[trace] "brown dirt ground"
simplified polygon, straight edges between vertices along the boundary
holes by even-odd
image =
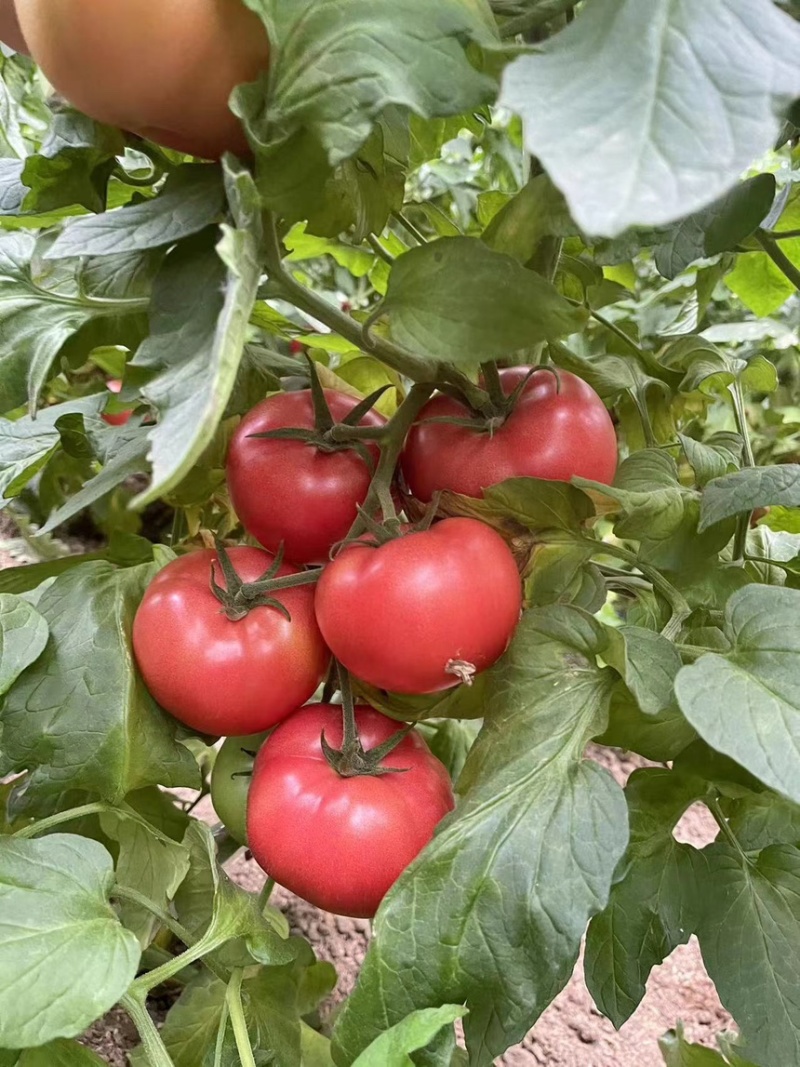
[[[570,982],[519,1046],[510,1049],[497,1063],[505,1067],[664,1067],[656,1040],[681,1019],[691,1040],[713,1046],[715,1034],[731,1024],[704,969],[698,945],[693,939],[652,972],[644,1001],[632,1018],[618,1033],[593,1005],[582,978],[580,961]],[[293,931],[309,939],[319,957],[335,964],[340,980],[323,1013],[324,1018],[353,988],[368,944],[370,923],[322,912],[279,887],[271,899],[286,913]],[[115,1009],[92,1026],[82,1039],[112,1067],[127,1067],[127,1051],[137,1043],[136,1032],[123,1010]],[[699,805],[687,812],[675,835],[696,845],[704,845],[715,837],[716,827],[705,809]],[[607,750],[594,750],[589,754],[603,764],[621,784],[642,761],[636,757]],[[233,878],[248,889],[258,890],[265,878],[256,864],[239,852],[226,867]],[[25,562],[27,552],[6,524],[0,521],[0,568]],[[154,1000],[150,1010],[158,1022],[163,1018],[167,1005]],[[205,816],[213,820],[213,810],[206,804]]]

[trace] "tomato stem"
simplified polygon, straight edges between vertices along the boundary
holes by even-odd
[[[174,1063],[169,1054],[158,1030],[146,1006],[146,996],[140,993],[134,994],[129,992],[122,997],[120,1002],[134,1024],[141,1039],[147,1063],[152,1067],[174,1067]]]
[[[241,1067],[256,1067],[243,1009],[241,991],[243,972],[241,968],[237,968],[233,973],[226,992],[226,1002],[233,1030]]]
[[[358,733],[352,684],[349,672],[339,663],[337,665],[340,691],[342,696],[343,737],[341,749],[336,750],[327,741],[323,732],[320,738],[322,750],[329,765],[342,778],[369,776],[379,776],[390,773],[400,773],[404,768],[385,767],[381,766],[382,760],[401,743],[413,727],[413,724],[407,725],[381,744],[368,751],[364,749]]]
[[[283,545],[279,549],[267,571],[255,582],[244,583],[233,566],[229,555],[219,538],[214,538],[217,557],[225,579],[224,587],[217,582],[213,560],[210,569],[210,587],[213,594],[220,603],[228,619],[235,622],[244,618],[254,607],[270,607],[280,611],[291,623],[291,615],[283,603],[275,597],[275,593],[315,583],[321,574],[320,568],[312,569],[281,577],[275,577],[283,559]]]

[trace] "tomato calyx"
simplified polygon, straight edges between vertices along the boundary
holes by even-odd
[[[470,410],[471,414],[465,417],[455,416],[438,416],[423,420],[427,423],[441,423],[465,427],[480,433],[486,433],[491,437],[502,427],[517,405],[527,384],[536,371],[546,371],[552,374],[556,383],[556,392],[560,391],[560,380],[557,369],[549,366],[531,367],[529,371],[517,384],[511,393],[506,395],[503,390],[497,364],[493,361],[482,364],[482,372],[487,400],[486,404],[476,408],[462,394],[455,397]],[[440,390],[452,396],[455,392],[440,386]]]
[[[332,414],[319,379],[315,362],[306,354],[309,370],[310,386],[315,424],[313,428],[285,427],[247,435],[253,439],[294,440],[308,444],[325,453],[352,450],[356,451],[372,473],[375,467],[374,457],[365,444],[366,441],[380,441],[385,435],[385,428],[380,426],[359,426],[361,421],[391,386],[387,384],[374,391],[355,405],[342,420],[337,422]]]
[[[215,548],[225,581],[225,586],[218,584],[214,562],[211,563],[210,584],[211,591],[222,606],[223,612],[230,621],[236,622],[244,618],[256,607],[270,607],[276,609],[291,623],[291,615],[287,608],[275,595],[282,591],[316,582],[321,572],[319,568],[303,571],[278,578],[277,574],[283,561],[283,547],[279,549],[270,566],[256,582],[244,582],[237,573],[226,550],[219,539],[215,538]]]
[[[370,750],[364,750],[357,730],[351,681],[348,672],[339,664],[339,688],[342,696],[343,722],[343,739],[341,749],[335,749],[327,741],[323,730],[320,739],[322,751],[330,767],[342,778],[361,777],[377,777],[392,773],[401,773],[407,769],[382,766],[382,762],[404,739],[413,728],[413,724],[409,724],[381,744]]]

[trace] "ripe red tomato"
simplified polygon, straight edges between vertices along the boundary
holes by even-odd
[[[131,416],[132,411],[124,411],[113,413],[105,413],[100,417],[108,424],[114,426],[119,426],[127,424]],[[120,394],[123,384],[121,380],[117,379],[109,379],[106,384],[106,388],[113,394]]]
[[[148,689],[160,705],[193,730],[213,735],[243,735],[264,731],[279,722],[311,696],[326,672],[329,656],[314,617],[312,586],[303,586],[277,594],[291,615],[291,623],[277,608],[256,606],[241,621],[229,621],[210,588],[211,565],[217,558],[215,551],[203,550],[186,555],[165,566],[150,583],[132,625],[135,657]],[[273,558],[258,548],[240,547],[228,550],[235,570],[244,581],[254,581],[263,575]],[[277,576],[295,573],[295,568],[283,564]],[[216,581],[225,587],[224,575],[215,563]]]
[[[575,475],[611,484],[617,465],[617,445],[612,419],[597,393],[585,381],[566,371],[536,370],[530,377],[516,406],[503,424],[489,433],[476,421],[475,428],[426,420],[443,417],[469,418],[470,411],[456,399],[442,394],[434,396],[422,410],[407,439],[401,459],[401,468],[410,492],[419,500],[429,502],[437,491],[446,489],[479,499],[484,489],[515,476],[567,481]],[[508,396],[531,368],[517,367],[499,371],[504,392]]]
[[[253,81],[269,67],[269,44],[263,22],[240,0],[112,0],[17,0],[17,14],[30,51],[51,84],[73,105],[99,121],[127,129],[182,152],[218,159],[226,149],[241,154],[249,149],[240,123],[227,106],[235,85]]]
[[[387,890],[432,837],[435,826],[455,806],[448,773],[415,731],[406,736],[380,765],[403,770],[378,776],[341,777],[327,762],[319,740],[324,729],[326,741],[337,749],[342,743],[342,708],[320,703],[303,708],[280,725],[262,746],[256,760],[247,806],[247,840],[256,861],[279,884],[319,907],[343,915],[372,918]],[[364,749],[371,749],[392,737],[403,726],[366,706],[356,707],[356,724]]]
[[[314,413],[310,389],[274,395],[258,404],[243,418],[230,444],[227,460],[227,482],[233,505],[246,530],[270,551],[276,551],[282,542],[286,558],[296,563],[317,563],[327,561],[331,547],[346,536],[367,493],[371,477],[370,468],[354,449],[327,453],[304,441],[254,438],[249,435],[281,428],[314,429]],[[334,421],[342,421],[359,402],[341,391],[325,389],[324,393]],[[383,416],[372,410],[363,417],[359,425],[377,427],[386,424]],[[371,442],[367,447],[377,461],[378,449]]]
[[[322,634],[336,658],[357,677],[378,688],[400,693],[421,694],[448,688],[460,681],[459,664],[472,665],[475,673],[486,669],[503,653],[518,622],[521,608],[521,581],[512,553],[499,534],[478,520],[452,517],[441,521],[425,532],[408,533],[377,548],[358,544],[347,547],[326,568],[316,588],[316,613]]]

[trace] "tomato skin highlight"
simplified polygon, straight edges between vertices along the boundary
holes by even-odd
[[[269,45],[263,22],[239,0],[78,0],[17,0],[17,15],[32,55],[54,87],[75,106],[96,120],[126,129],[173,149],[213,160],[227,150],[243,155],[250,149],[240,123],[227,106],[230,93],[237,84],[254,81],[269,64]]]
[[[345,538],[366,496],[371,477],[370,469],[355,449],[326,453],[303,441],[255,438],[248,435],[283,428],[312,429],[315,423],[310,389],[273,395],[258,404],[243,418],[230,443],[226,467],[228,487],[234,508],[247,531],[272,553],[283,543],[285,558],[296,563],[326,563],[332,546]],[[325,389],[324,393],[334,419],[341,422],[359,401],[340,391]],[[377,427],[385,425],[385,417],[370,410],[358,425]],[[366,443],[375,462],[379,456],[376,444]]]
[[[470,412],[461,402],[443,394],[436,395],[425,405],[410,432],[401,457],[401,468],[411,495],[426,503],[439,490],[449,490],[480,499],[484,489],[510,478],[527,477],[563,481],[579,476],[609,484],[613,482],[618,460],[616,437],[611,417],[597,393],[585,381],[566,371],[537,370],[532,374],[513,412],[492,434],[468,427],[424,420],[443,417],[469,418]],[[499,370],[504,393],[508,396],[531,369],[525,366]]]
[[[268,734],[263,732],[256,734],[226,738],[217,753],[210,780],[210,792],[212,804],[217,815],[233,838],[242,845],[247,844],[246,829],[246,809],[254,758],[249,753],[257,753]]]
[[[454,807],[452,788],[446,768],[432,754],[421,737],[412,730],[380,765],[403,769],[395,774],[342,778],[328,765],[319,743],[323,730],[328,743],[338,749],[342,741],[342,707],[318,703],[301,709],[278,727],[259,750],[249,794],[247,813],[248,844],[258,864],[278,883],[318,907],[342,915],[372,918],[386,892],[431,838],[438,822]],[[356,706],[356,722],[364,749],[375,747],[402,729],[402,725],[367,706]]]
[[[309,699],[325,674],[330,659],[314,617],[312,586],[303,586],[276,594],[291,614],[291,623],[275,607],[255,606],[244,619],[234,622],[227,618],[210,588],[211,563],[217,559],[216,552],[202,549],[171,562],[159,572],[148,587],[134,619],[133,644],[137,663],[149,691],[162,707],[193,730],[217,736],[244,735],[267,730]],[[273,558],[258,548],[238,547],[227,550],[234,567],[244,581],[254,581],[263,575]],[[214,562],[217,582],[224,587],[224,578],[218,563]],[[297,569],[283,564],[277,576],[294,573]]]
[[[513,555],[499,534],[485,524],[470,518],[449,518],[435,524],[429,531],[406,534],[377,548],[361,545],[347,546],[325,570],[316,587],[316,613],[322,634],[334,655],[355,676],[376,687],[398,693],[425,694],[458,685],[459,678],[445,669],[451,661],[465,661],[481,671],[492,665],[505,650],[519,619],[521,607],[521,582]]]

